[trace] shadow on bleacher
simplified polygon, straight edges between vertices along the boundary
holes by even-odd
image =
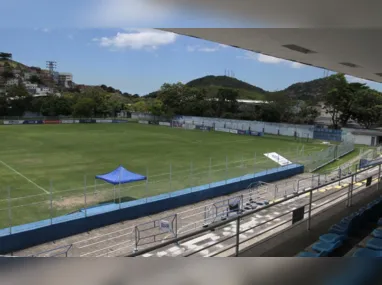
[[[351,214],[332,226],[326,234],[320,236],[318,241],[317,241],[303,251],[298,254],[297,257],[339,257],[343,256],[360,257],[382,257],[382,196]]]

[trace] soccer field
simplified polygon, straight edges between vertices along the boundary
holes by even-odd
[[[261,137],[241,136],[227,133],[194,131],[156,126],[135,124],[75,124],[71,125],[55,125],[1,126],[0,159],[0,227],[31,222],[72,212],[84,207],[86,194],[86,206],[115,201],[113,187],[95,179],[95,175],[109,172],[122,165],[129,170],[144,175],[148,174],[148,181],[122,185],[116,195],[124,201],[151,196],[231,178],[279,166],[262,154],[269,152],[277,152],[292,161],[296,159],[303,144],[293,138],[270,136]],[[304,154],[326,148],[318,142],[304,142]]]

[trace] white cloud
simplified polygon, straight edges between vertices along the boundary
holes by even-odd
[[[230,46],[222,44],[217,45],[221,48],[226,48],[230,47]]]
[[[135,0],[99,0],[91,7],[88,6],[77,13],[77,19],[81,25],[88,27],[103,27],[112,28],[128,26],[158,26],[158,22],[163,22],[174,14],[168,5],[162,5],[162,1],[146,0],[139,1]]]
[[[305,65],[298,62],[292,62],[291,65],[292,68],[297,68],[295,69],[303,68]]]
[[[275,64],[283,62],[284,60],[282,59],[270,56],[261,54],[260,53],[257,57],[257,59],[259,62]]]
[[[360,78],[348,75],[345,75],[346,78],[348,82],[357,83],[355,82],[360,83],[369,83],[370,81]]]
[[[170,44],[175,42],[177,36],[175,34],[151,29],[128,29],[126,33],[117,33],[117,35],[112,37],[105,37],[93,39],[94,42],[99,42],[100,46],[109,48],[114,49],[145,49],[154,50],[161,46]]]
[[[239,56],[236,58],[243,59],[254,60],[262,63],[273,64],[287,64],[291,67],[296,69],[304,67],[304,64],[298,63],[299,62],[294,62],[275,57],[262,54],[258,54],[253,52],[247,51],[246,51],[243,56]]]
[[[199,45],[187,46],[187,51],[190,52],[216,52],[222,49],[229,47],[229,46],[221,44],[218,44],[218,45],[207,47],[201,46]]]

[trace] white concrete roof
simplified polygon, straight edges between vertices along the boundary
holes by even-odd
[[[167,28],[162,30],[170,31],[179,34],[195,37],[268,55],[322,68],[378,82],[382,82],[382,29],[306,29],[284,28],[259,29],[253,28]],[[382,16],[377,19],[382,24]]]

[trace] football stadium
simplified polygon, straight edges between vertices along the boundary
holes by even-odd
[[[277,163],[263,155],[267,153],[275,152],[291,161],[297,161],[310,154],[328,148],[319,141],[301,141],[292,137],[269,135],[263,137],[247,136],[221,132],[205,132],[198,130],[188,130],[159,126],[125,123],[127,124],[77,124],[2,126],[2,134],[6,139],[1,141],[1,183],[6,186],[1,189],[1,227],[7,227],[9,222],[7,208],[9,195],[12,202],[12,222],[13,226],[37,221],[73,212],[85,207],[117,202],[125,202],[149,197],[238,177],[277,167]],[[142,181],[118,185],[115,190],[114,185],[95,177],[116,169],[120,165],[130,171],[148,177]],[[85,193],[87,197],[86,206],[83,201]],[[53,213],[49,212],[52,201]]]
[[[1,217],[2,253],[17,256],[77,256],[90,257],[139,255],[146,256],[186,256],[190,254],[198,256],[228,256],[237,253],[231,244],[238,226],[234,219],[241,217],[240,240],[245,245],[250,245],[330,206],[347,196],[347,185],[366,186],[366,175],[378,175],[378,169],[367,164],[379,156],[379,149],[370,149],[362,153],[355,147],[351,135],[308,126],[183,116],[179,116],[167,122],[138,120],[103,119],[19,120],[4,120],[0,130],[6,139],[1,142],[1,183],[6,186],[1,189]],[[349,182],[349,176],[361,171],[354,182]],[[361,157],[365,165],[358,164]],[[186,238],[190,235],[197,238]]]

